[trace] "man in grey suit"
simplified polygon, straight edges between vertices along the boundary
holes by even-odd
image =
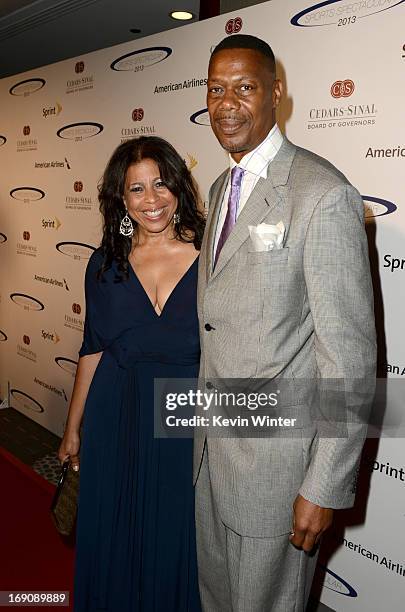
[[[223,172],[210,188],[207,228],[200,253],[198,299],[202,355],[200,376],[209,389],[215,386],[214,380],[238,378],[281,382],[280,414],[296,419],[295,435],[284,433],[267,437],[207,437],[196,431],[195,446],[196,514],[200,591],[204,612],[295,612],[304,610],[313,576],[318,540],[332,522],[333,510],[353,505],[357,470],[366,428],[351,412],[364,388],[364,382],[375,377],[376,349],[372,292],[362,198],[344,176],[326,160],[291,143],[279,132],[274,115],[282,95],[282,85],[275,75],[275,60],[270,46],[253,36],[237,35],[226,38],[213,51],[209,65],[207,104],[213,131],[223,148],[230,153],[230,169]],[[323,403],[331,396],[339,425],[345,422],[345,435],[323,435],[317,420],[311,417],[315,386]],[[332,393],[343,387],[344,393]]]

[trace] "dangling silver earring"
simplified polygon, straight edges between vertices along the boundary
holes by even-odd
[[[173,219],[174,223],[177,224],[180,222],[180,214],[176,212],[175,214],[174,212]]]
[[[132,237],[133,233],[134,233],[134,229],[132,221],[128,215],[128,211],[126,209],[126,213],[122,220],[120,224],[120,228],[119,230],[120,234],[126,237]]]

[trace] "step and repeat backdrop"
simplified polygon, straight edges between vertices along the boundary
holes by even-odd
[[[405,196],[403,188],[405,145],[403,105],[405,63],[404,0],[328,0],[312,6],[308,0],[274,0],[258,6],[54,64],[0,81],[0,261],[0,399],[8,398],[10,405],[54,432],[62,435],[81,342],[85,312],[83,284],[86,262],[99,243],[101,224],[98,210],[97,185],[110,154],[122,140],[141,135],[159,135],[169,140],[187,161],[205,197],[212,181],[227,166],[227,158],[211,133],[205,100],[207,65],[211,48],[225,36],[240,32],[256,35],[270,42],[275,52],[285,93],[278,124],[291,140],[326,157],[341,169],[364,196],[374,286],[379,344],[379,375],[386,379],[383,389],[386,422],[400,425],[404,404],[401,381],[405,376],[403,305],[405,301]],[[382,438],[368,440],[359,479],[359,506],[345,515],[346,530],[337,526],[327,539],[319,570],[318,588],[323,602],[334,610],[379,612],[388,607],[391,612],[402,610],[405,593],[405,557],[403,543],[405,503],[405,450],[399,425]]]

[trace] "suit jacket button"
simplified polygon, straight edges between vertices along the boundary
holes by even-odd
[[[215,329],[208,323],[206,323],[204,327],[206,331],[210,331]]]
[[[206,388],[211,389],[214,387],[213,384],[209,381],[207,381],[206,384]]]

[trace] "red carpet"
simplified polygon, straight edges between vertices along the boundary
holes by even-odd
[[[73,601],[73,575],[74,549],[65,543],[53,525],[49,511],[55,488],[29,467],[0,447],[0,591],[15,591],[19,590],[30,591],[69,591],[71,605]],[[41,610],[72,610],[72,605],[68,607],[30,607],[14,606],[8,609]]]

